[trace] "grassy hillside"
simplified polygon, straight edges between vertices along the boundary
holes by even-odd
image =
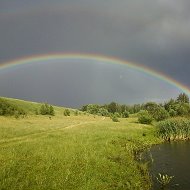
[[[0,189],[9,190],[15,189],[30,190],[42,190],[53,189],[57,190],[61,189],[70,190],[92,190],[96,189],[113,190],[117,189],[122,190],[126,189],[137,190],[150,189],[151,183],[146,164],[143,164],[136,160],[143,149],[161,141],[154,136],[154,127],[152,126],[139,124],[136,117],[126,119],[122,119],[117,123],[112,122],[110,118],[98,117],[81,115],[68,117],[58,114],[50,120],[48,116],[34,115],[30,115],[21,119],[16,119],[13,117],[6,117],[0,116]],[[25,109],[32,110],[40,105],[23,101],[11,100],[17,104],[24,105]],[[58,108],[58,112],[64,108]]]
[[[19,108],[23,109],[27,114],[35,114],[35,111],[40,109],[41,105],[43,104],[41,103],[34,102],[28,101],[26,101],[18,99],[8,98],[4,97],[0,97],[1,99],[6,101],[10,104],[18,107]],[[59,115],[59,114],[63,114],[65,108],[56,106],[54,106],[55,113]],[[70,109],[71,111],[74,109]]]

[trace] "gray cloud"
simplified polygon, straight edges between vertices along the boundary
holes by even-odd
[[[69,0],[59,1],[25,1],[21,0],[9,1],[1,0],[0,13],[0,61],[2,62],[24,56],[54,52],[71,52],[94,53],[117,57],[122,59],[136,62],[148,66],[166,74],[187,85],[190,85],[189,74],[190,67],[189,63],[190,59],[189,51],[190,47],[190,2],[187,0],[159,0],[155,1],[149,0],[140,0],[128,1],[124,0],[96,1],[83,0],[73,1]],[[44,83],[47,81],[46,69],[39,69],[38,80],[42,81],[43,85],[36,85],[36,81],[32,77],[36,75],[36,71],[28,73],[27,68],[24,75],[18,75],[21,71],[19,70],[9,73],[5,76],[1,73],[1,93],[7,95],[27,98],[29,93],[37,100],[42,100],[43,96],[39,96],[37,92],[48,94],[47,100],[50,100],[56,103],[62,102],[62,92],[64,95],[64,103],[72,106],[91,101],[98,102],[102,102],[112,100],[135,102],[136,101],[141,102],[145,99],[163,99],[177,94],[178,90],[165,84],[156,80],[145,80],[143,84],[143,74],[121,74],[124,68],[117,67],[109,72],[109,68],[101,69],[98,64],[93,65],[93,69],[86,65],[81,65],[76,71],[74,67],[67,64],[61,69],[67,71],[64,75],[56,76],[54,80],[48,82],[53,90],[49,93],[49,85]],[[27,85],[32,86],[32,92],[29,88],[25,96],[23,91],[19,96],[20,88],[17,83],[18,89],[11,88],[10,77],[13,80],[12,76],[19,81],[25,78],[24,82],[21,82],[23,89],[27,89]],[[75,82],[64,82],[72,76],[75,76]],[[49,76],[55,70],[59,71],[60,67],[49,69]],[[29,80],[24,76],[31,76]],[[144,85],[150,87],[145,90]],[[129,72],[127,68],[125,72]],[[131,83],[125,81],[132,81]],[[56,100],[53,101],[54,96]]]

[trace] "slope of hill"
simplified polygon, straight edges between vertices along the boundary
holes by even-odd
[[[31,114],[35,114],[36,110],[40,110],[40,108],[42,104],[43,103],[40,103],[28,101],[17,99],[10,98],[4,97],[0,97],[0,100],[7,102],[8,104],[16,107],[23,110],[24,111],[28,114],[30,115]],[[56,114],[58,114],[58,115],[63,113],[65,109],[64,107],[53,106]],[[70,109],[71,111],[74,109]]]

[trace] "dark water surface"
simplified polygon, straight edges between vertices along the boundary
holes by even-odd
[[[167,175],[174,176],[174,177],[171,181],[171,182],[167,189],[186,190],[190,190],[190,141],[185,141],[187,142],[176,142],[166,143],[159,145],[153,146],[150,151],[153,161],[150,168],[150,171],[153,177],[153,179],[154,185],[153,190],[159,190],[160,186],[156,179],[156,175],[158,178],[158,173],[169,174]]]

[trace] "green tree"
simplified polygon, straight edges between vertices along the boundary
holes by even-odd
[[[175,109],[175,107],[176,103],[174,99],[170,99],[169,101],[164,104],[164,108],[169,112],[169,110],[173,109],[174,111]]]
[[[121,113],[124,113],[126,110],[126,105],[122,105],[120,106],[121,108]]]
[[[154,102],[149,102],[144,105],[144,109],[148,111],[152,116],[157,109],[158,109],[159,105]]]
[[[113,113],[115,113],[117,110],[117,104],[114,102],[110,102],[112,103],[108,104],[108,112]]]
[[[89,104],[87,107],[87,112],[91,114],[98,114],[98,113],[100,106],[96,104]]]
[[[163,107],[159,106],[159,108],[158,106],[156,110],[155,108],[153,115],[152,113],[153,118],[157,121],[160,121],[168,118],[169,116],[169,114]]]
[[[134,104],[133,107],[133,113],[138,113],[141,109],[141,105],[139,104]]]
[[[109,114],[108,110],[104,108],[100,108],[98,111],[98,114],[102,116],[109,116]]]
[[[176,109],[177,115],[181,116],[185,116],[189,114],[190,112],[190,105],[187,103],[180,103],[176,105]]]
[[[81,107],[83,108],[79,109],[84,112],[87,111],[87,106],[89,105],[85,105]]]
[[[189,103],[189,99],[188,95],[184,93],[180,93],[178,97],[177,98],[177,102],[182,103]]]

